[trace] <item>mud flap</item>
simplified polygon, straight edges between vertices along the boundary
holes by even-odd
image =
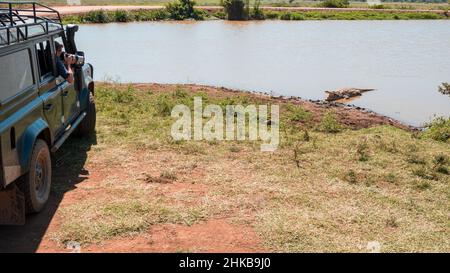
[[[9,185],[6,189],[0,190],[0,225],[25,225],[25,199],[24,194],[20,191],[16,185]]]

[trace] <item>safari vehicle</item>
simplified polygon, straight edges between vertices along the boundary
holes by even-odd
[[[94,97],[93,66],[84,62],[84,53],[77,50],[74,37],[79,26],[73,25],[63,26],[60,15],[56,10],[35,2],[0,2],[0,183],[0,224],[25,224],[25,213],[36,213],[43,209],[49,198],[52,175],[51,154],[61,147],[65,140],[74,133],[84,136],[94,133],[96,116]],[[57,75],[55,41],[63,44],[66,52],[76,56],[77,61],[73,66],[74,82],[70,83]]]

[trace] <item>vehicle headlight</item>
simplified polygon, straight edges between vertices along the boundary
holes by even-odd
[[[91,77],[92,75],[92,70],[90,66],[88,65],[86,69],[85,70],[85,76],[87,77]]]

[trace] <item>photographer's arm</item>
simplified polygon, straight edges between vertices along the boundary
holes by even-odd
[[[68,65],[68,76],[66,80],[67,80],[71,85],[74,81],[73,71],[70,65]]]
[[[65,65],[67,68],[67,75],[66,79],[70,84],[74,82],[73,70],[72,69],[71,65],[75,63],[75,59],[73,55],[67,55],[69,56],[65,57]]]

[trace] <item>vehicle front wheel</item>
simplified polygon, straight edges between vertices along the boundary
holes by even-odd
[[[50,193],[52,170],[50,153],[46,142],[41,139],[37,139],[34,146],[31,156],[29,173],[20,178],[18,185],[25,197],[25,208],[27,213],[35,213],[41,211],[45,206],[49,198]]]
[[[91,91],[89,95],[89,100],[86,111],[86,117],[82,120],[77,129],[77,135],[82,136],[87,136],[91,135],[95,133],[96,119],[96,110],[94,97]]]

